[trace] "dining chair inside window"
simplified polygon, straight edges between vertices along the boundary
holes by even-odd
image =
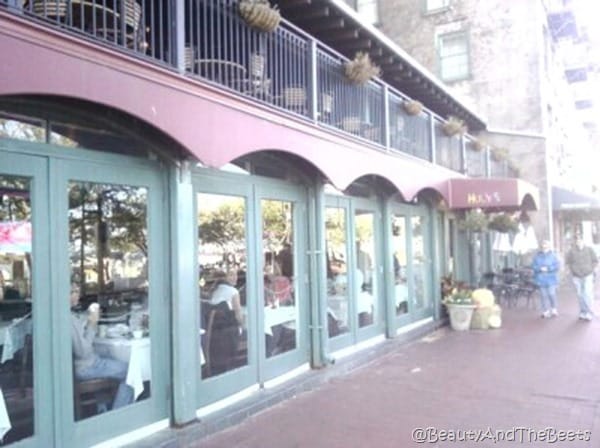
[[[205,341],[205,358],[206,362],[204,368],[206,377],[225,372],[235,367],[235,362],[240,336],[239,327],[234,312],[230,310],[226,302],[222,302],[216,305],[212,305],[206,304],[207,310]]]
[[[75,373],[73,369],[74,387],[74,405],[75,419],[78,420],[97,414],[103,408],[107,410],[112,403],[119,386],[119,380],[112,378],[98,378],[86,380],[79,380],[75,377]]]

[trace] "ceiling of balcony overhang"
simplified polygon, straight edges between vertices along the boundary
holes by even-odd
[[[428,108],[444,118],[453,115],[464,120],[471,132],[485,129],[486,125],[482,119],[462,104],[437,82],[432,81],[432,75],[424,72],[390,45],[361,23],[359,19],[349,14],[340,6],[329,0],[280,0],[278,3],[282,16],[303,30],[350,59],[359,51],[368,53],[373,61],[382,69],[381,79],[410,97],[420,101]]]

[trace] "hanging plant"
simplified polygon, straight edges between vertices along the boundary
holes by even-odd
[[[447,121],[443,124],[442,128],[445,135],[450,137],[457,135],[461,135],[467,132],[467,128],[463,120],[453,116],[449,116]]]
[[[269,4],[268,0],[240,0],[238,7],[239,14],[250,26],[264,32],[273,32],[278,26],[281,19],[280,13],[276,6],[273,6]]]
[[[518,222],[510,214],[506,213],[498,213],[493,216],[490,220],[488,224],[488,229],[503,233],[516,232],[518,229]]]
[[[416,100],[411,100],[409,101],[404,101],[403,104],[404,110],[410,115],[418,115],[422,112],[423,108],[423,104],[420,102]]]
[[[491,150],[491,156],[493,160],[497,162],[501,162],[507,159],[509,152],[507,148],[495,147],[494,146]]]
[[[459,227],[463,230],[467,230],[473,232],[483,232],[487,231],[488,227],[489,220],[488,216],[479,209],[473,209],[465,212],[463,219],[458,222]]]
[[[480,139],[475,139],[474,141],[473,139],[472,146],[473,150],[479,152],[486,148],[488,146],[486,142],[484,140]]]
[[[345,75],[352,83],[359,84],[363,84],[370,80],[371,78],[380,76],[381,72],[380,68],[372,63],[368,54],[361,52],[357,52],[353,60],[346,62],[344,66]]]

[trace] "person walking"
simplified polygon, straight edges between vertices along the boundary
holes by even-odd
[[[548,318],[558,315],[557,304],[557,298],[556,291],[558,283],[558,273],[560,266],[560,262],[552,249],[550,241],[544,240],[532,263],[532,268],[534,272],[534,279],[540,291],[542,312],[542,318]]]
[[[592,305],[594,285],[594,271],[598,263],[597,257],[594,251],[591,247],[585,245],[581,235],[576,235],[574,247],[568,252],[565,261],[571,272],[573,284],[575,285],[577,295],[580,309],[579,319],[590,321],[594,314],[592,310]]]

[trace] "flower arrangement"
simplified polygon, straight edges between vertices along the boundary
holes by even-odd
[[[518,229],[518,223],[510,214],[506,213],[500,213],[493,215],[488,224],[488,229],[503,233],[516,232]]]
[[[443,302],[446,305],[475,305],[472,295],[472,290],[466,284],[462,283],[458,283],[456,287],[451,290],[449,294],[444,297]]]
[[[361,52],[357,52],[354,59],[345,63],[344,68],[345,75],[352,83],[359,84],[363,84],[374,77],[380,76],[381,72],[380,68],[372,63],[368,54]]]
[[[467,132],[467,128],[463,120],[453,116],[449,116],[448,119],[442,126],[443,131],[445,135],[450,137],[457,135],[461,135]]]
[[[280,13],[276,6],[271,6],[267,0],[240,0],[238,7],[239,14],[250,26],[265,32],[273,32],[278,26],[281,19]]]
[[[412,100],[408,101],[404,101],[403,103],[403,107],[406,112],[410,115],[418,115],[422,112],[423,108],[423,104],[420,102],[416,100]]]
[[[474,232],[483,232],[488,230],[489,217],[479,209],[470,210],[465,213],[464,218],[458,222],[459,226],[462,230],[468,230]]]

